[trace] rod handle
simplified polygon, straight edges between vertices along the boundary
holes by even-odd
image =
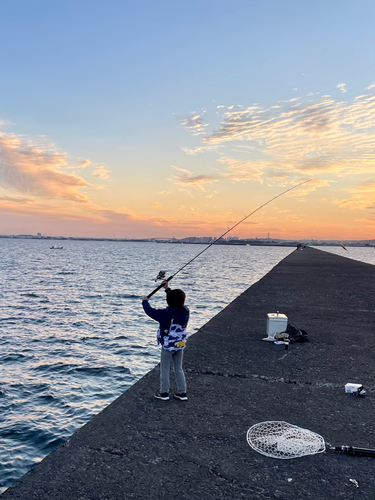
[[[165,285],[161,284],[151,292],[147,297],[148,299],[150,298],[159,290]],[[165,280],[165,281],[169,282],[173,277],[173,275],[171,276]]]

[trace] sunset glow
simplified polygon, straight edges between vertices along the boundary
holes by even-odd
[[[309,238],[320,239],[375,239],[375,110],[373,2],[365,1],[357,5],[344,1],[332,8],[320,1],[310,5],[292,1],[281,7],[279,2],[192,2],[183,6],[167,0],[159,5],[149,1],[131,6],[113,0],[104,4],[80,0],[57,3],[38,0],[31,6],[27,1],[4,4],[0,27],[2,45],[9,48],[2,63],[0,122],[0,234],[36,234],[117,238],[217,236],[259,206],[289,187],[312,177],[311,182],[268,205],[234,231],[237,237]]]

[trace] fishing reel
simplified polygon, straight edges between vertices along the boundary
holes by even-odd
[[[159,272],[156,278],[155,277],[155,282],[159,280],[164,280],[166,276],[166,271],[159,271]]]

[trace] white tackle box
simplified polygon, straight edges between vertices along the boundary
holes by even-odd
[[[267,313],[267,328],[266,332],[268,338],[274,338],[275,334],[278,333],[285,332],[288,322],[288,317],[284,314],[278,312],[274,313]]]

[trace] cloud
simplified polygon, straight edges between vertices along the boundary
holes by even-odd
[[[179,120],[182,125],[183,125],[195,135],[200,135],[204,134],[208,125],[200,114],[194,113],[192,113],[190,117],[187,118],[183,118]]]
[[[143,224],[143,230],[148,228],[150,235],[155,234],[155,228],[165,228],[171,235],[171,231],[180,230],[184,233],[188,231],[193,231],[197,234],[211,234],[215,231],[222,233],[228,228],[232,226],[242,218],[244,214],[234,214],[231,212],[222,212],[210,214],[196,206],[181,206],[185,215],[185,219],[182,219],[180,215],[167,218],[163,217],[152,217],[154,218],[141,217],[133,213],[126,214],[109,210],[103,210],[99,213],[107,223],[109,222],[120,227],[125,227],[133,224],[141,227]],[[254,221],[246,221],[242,224],[255,225],[260,224]]]
[[[33,203],[33,200],[30,198],[16,198],[8,196],[0,196],[0,201],[4,202],[8,202],[14,204],[26,204]]]
[[[109,172],[107,168],[105,166],[101,165],[102,166],[97,166],[92,175],[101,179],[108,179],[109,177]]]
[[[177,167],[172,165],[171,167],[181,173],[177,175],[172,176],[172,179],[167,179],[172,182],[173,182],[177,185],[185,187],[191,187],[205,191],[204,184],[210,184],[217,181],[223,174],[215,175],[217,174],[205,175],[194,175],[191,171]],[[191,191],[186,189],[180,189],[181,192],[188,192],[189,196],[193,197]]]
[[[193,149],[188,148],[184,147],[180,148],[189,156],[196,156],[197,153],[204,153],[209,151],[216,152],[219,148],[221,146],[214,145],[210,146],[212,145],[205,144],[205,145],[197,147]]]
[[[246,170],[250,171],[249,177],[253,180],[255,171],[258,179],[267,177],[268,173],[277,171],[296,175],[305,174],[309,175],[334,174],[341,176],[367,174],[374,171],[375,149],[375,96],[373,90],[375,86],[370,85],[370,91],[350,101],[336,101],[327,95],[321,96],[315,95],[312,101],[300,102],[300,107],[293,107],[292,100],[285,101],[282,106],[277,105],[266,108],[258,104],[241,108],[233,106],[224,113],[218,129],[202,138],[202,144],[192,150],[186,151],[190,154],[203,153],[205,146],[231,149],[238,148],[239,143],[251,146],[255,153],[249,156],[258,158],[246,162]],[[232,171],[244,171],[243,167],[233,166]],[[224,157],[230,158],[233,154],[225,154]],[[246,171],[240,178],[247,177]],[[232,159],[233,163],[240,160]]]
[[[171,165],[172,168],[185,174],[191,175],[192,173],[191,171],[177,167],[173,165]]]
[[[222,115],[221,122],[217,130],[207,134],[195,148],[186,152],[190,154],[205,153],[207,148],[220,148],[221,156],[217,160],[218,172],[193,172],[184,170],[172,179],[177,185],[206,192],[206,197],[211,195],[207,191],[207,185],[217,182],[254,182],[263,183],[268,179],[282,186],[287,186],[309,177],[315,177],[313,181],[290,193],[294,197],[299,199],[319,189],[326,188],[345,177],[373,175],[375,168],[375,84],[371,84],[364,93],[348,101],[335,100],[327,94],[321,95],[317,93],[297,102],[300,107],[296,107],[294,98],[266,108],[257,103],[248,107],[228,106]],[[375,205],[375,191],[374,182],[367,182],[352,189],[348,198],[332,201],[331,197],[326,201],[351,210],[373,209]],[[340,84],[339,89],[343,92],[346,88],[345,84]]]
[[[281,101],[279,102],[283,102],[287,103],[290,102],[295,102],[299,100],[301,98],[297,97],[299,98],[292,98],[288,100]]]
[[[77,166],[78,168],[82,168],[82,169],[87,167],[88,166],[92,165],[92,162],[88,159],[84,159],[79,162]]]
[[[287,194],[290,196],[297,197],[303,197],[316,190],[325,187],[329,187],[332,182],[331,180],[314,178],[309,182]],[[306,180],[302,178],[295,181],[296,185],[297,184]]]
[[[211,184],[226,176],[222,174],[210,174],[206,175],[202,174],[198,175],[193,175],[189,172],[190,173],[182,173],[178,175],[174,176],[172,180],[178,185],[183,186],[189,186],[194,187],[203,191],[205,191],[204,184]]]
[[[246,181],[255,181],[262,182],[262,170],[258,163],[253,161],[243,161],[229,158],[225,157],[220,157],[217,161],[228,165],[227,170],[221,177],[237,182]]]
[[[197,153],[202,153],[206,150],[205,149],[204,147],[200,147],[192,149],[184,147],[181,148],[185,153],[186,154],[190,156],[196,156]]]
[[[345,83],[340,83],[336,86],[342,93],[346,93],[347,92],[346,85]]]
[[[211,184],[223,180],[228,180],[236,182],[247,181],[257,181],[262,182],[261,173],[262,175],[262,170],[256,162],[246,162],[234,159],[224,157],[220,157],[217,161],[228,165],[226,171],[210,174],[203,174],[195,175],[190,171],[173,166],[174,169],[178,170],[182,173],[173,177],[172,181],[181,186],[190,186],[205,192],[205,184]]]
[[[192,198],[194,198],[194,196],[191,191],[191,190],[180,188],[179,189],[180,192],[184,192],[190,196]]]
[[[59,152],[42,138],[31,139],[11,134],[0,133],[0,185],[8,189],[31,195],[49,198],[62,198],[78,202],[86,202],[88,197],[79,190],[90,186],[84,179],[74,174],[65,174],[62,169],[70,166],[67,154]]]
[[[340,200],[335,200],[334,203],[342,208],[347,208],[351,210],[358,210],[375,209],[375,178],[366,181],[348,190],[351,194],[351,198]]]
[[[50,201],[14,198],[3,195],[0,199],[0,211],[2,215],[2,227],[5,235],[13,232],[15,220],[18,227],[25,227],[24,231],[37,233],[41,228],[48,234],[62,234],[74,236],[92,235],[98,232],[104,237],[112,237],[116,232],[118,237],[123,236],[126,232],[128,237],[158,236],[159,228],[164,228],[170,235],[175,230],[184,229],[191,230],[195,229],[194,220],[200,216],[196,210],[190,211],[186,220],[181,220],[175,214],[171,217],[153,217],[143,216],[129,211],[111,210],[89,204],[82,205],[68,204],[64,200]],[[213,216],[206,218],[202,213],[198,226],[208,229]],[[217,225],[221,224],[222,217],[218,216]],[[22,225],[22,220],[25,220],[25,225]]]

